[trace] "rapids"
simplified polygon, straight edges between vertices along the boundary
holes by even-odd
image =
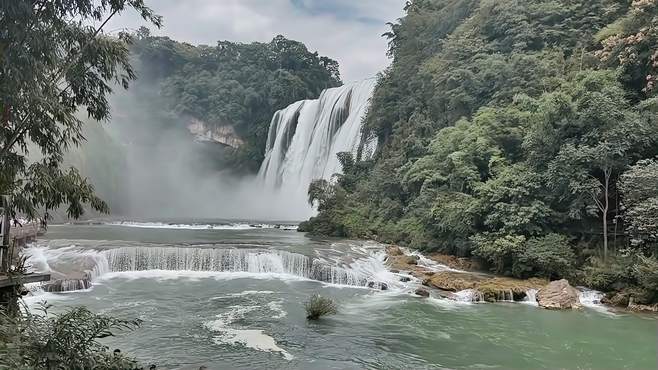
[[[512,369],[597,368],[634,369],[655,368],[656,321],[653,316],[604,312],[596,303],[596,292],[585,291],[581,299],[590,301],[594,307],[572,312],[547,311],[529,304],[476,304],[477,298],[464,293],[462,302],[443,299],[435,295],[426,299],[412,295],[419,281],[400,282],[402,275],[389,272],[384,266],[382,246],[371,242],[313,238],[297,232],[273,228],[235,229],[207,228],[139,228],[118,224],[52,226],[44,239],[27,249],[33,269],[68,276],[89,273],[93,284],[90,289],[61,293],[44,292],[36,287],[26,301],[31,308],[44,299],[53,305],[52,312],[83,304],[95,311],[127,319],[140,318],[144,323],[138,330],[103,340],[107,345],[135,355],[147,365],[153,363],[164,369],[198,369],[202,364],[211,369],[264,369],[281,368],[304,369],[362,369],[491,368]],[[331,297],[339,303],[339,313],[317,322],[306,322],[303,303],[314,292]],[[387,291],[366,288],[370,281],[388,284]],[[446,267],[420,260],[438,271]],[[327,273],[315,275],[314,264]],[[175,225],[191,225],[200,223],[179,221]],[[205,221],[208,225],[221,224]]]

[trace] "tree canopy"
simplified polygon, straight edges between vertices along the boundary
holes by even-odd
[[[139,63],[141,95],[148,96],[148,89],[158,94],[157,98],[164,97],[164,104],[176,118],[174,124],[180,124],[191,118],[202,121],[209,127],[232,126],[246,144],[231,153],[227,166],[253,171],[262,163],[269,124],[274,113],[298,100],[317,98],[322,90],[342,84],[337,61],[307,50],[304,44],[279,35],[268,43],[253,42],[248,44],[220,41],[214,46],[202,45],[198,46],[177,42],[166,37],[151,36],[148,29],[143,28],[136,33],[137,41],[132,49]]]
[[[82,129],[83,122],[76,113],[83,109],[92,120],[101,121],[109,119],[110,111],[107,97],[117,85],[125,88],[136,77],[130,62],[130,34],[107,35],[102,28],[114,16],[128,10],[135,10],[146,20],[159,27],[161,20],[140,0],[95,1],[89,0],[53,1],[19,0],[15,1],[3,1],[0,10],[0,166],[0,194],[8,195],[12,202],[8,206],[12,213],[21,212],[33,218],[41,213],[66,204],[69,217],[80,217],[87,202],[96,210],[107,211],[107,205],[93,193],[93,186],[73,168],[65,169],[60,167],[65,151],[83,141]]]
[[[325,200],[319,216],[303,226],[303,230],[327,230],[353,237],[371,237],[420,249],[480,258],[498,273],[519,276],[569,277],[584,281],[620,262],[646,267],[655,249],[654,190],[640,184],[652,184],[653,159],[658,153],[658,126],[655,118],[656,18],[658,6],[655,0],[631,1],[414,0],[407,3],[406,15],[387,32],[393,64],[380,76],[366,120],[365,131],[378,136],[379,148],[374,161],[356,162],[362,170],[346,184],[341,177],[328,194],[342,197],[336,201]],[[639,284],[638,279],[623,277],[622,285]],[[658,286],[644,283],[643,287],[653,296]],[[585,278],[578,270],[584,265],[592,267]]]

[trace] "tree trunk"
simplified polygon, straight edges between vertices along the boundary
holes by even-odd
[[[608,239],[607,222],[609,207],[609,187],[611,172],[610,168],[604,171],[605,178],[604,189],[604,206],[602,210],[603,216],[602,214],[603,231],[604,253],[604,262],[607,261],[608,253]]]
[[[9,253],[10,231],[10,222],[8,202],[6,196],[0,196],[2,203],[2,214],[1,227],[2,239],[0,247],[0,272],[5,272],[9,270],[10,261],[9,260]]]

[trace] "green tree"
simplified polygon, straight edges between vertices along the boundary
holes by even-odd
[[[633,247],[640,248],[645,248],[654,245],[658,240],[658,162],[654,159],[640,160],[621,176],[620,187],[621,193],[623,198],[622,203],[625,208],[623,218],[626,226],[626,230],[631,238],[631,243]],[[657,252],[654,248],[653,252]]]
[[[116,332],[133,330],[140,325],[141,321],[126,321],[102,315],[97,315],[80,306],[60,314],[48,315],[45,307],[43,314],[31,313],[18,317],[10,317],[0,312],[0,368],[7,369],[63,370],[78,369],[121,370],[134,370],[143,369],[135,360],[118,352],[110,352],[109,348],[98,341],[100,339],[115,335]]]
[[[107,211],[107,205],[93,194],[93,187],[73,168],[66,170],[60,168],[64,153],[72,146],[78,145],[82,140],[82,122],[75,113],[84,109],[91,118],[99,121],[108,119],[110,112],[107,97],[115,83],[125,88],[136,76],[129,62],[129,35],[122,33],[115,37],[104,34],[103,28],[111,18],[124,11],[132,9],[138,12],[142,18],[159,26],[162,20],[139,0],[95,1],[90,0],[52,1],[18,0],[2,2],[0,13],[0,66],[0,169],[0,194],[10,195],[12,212],[21,212],[34,219],[39,211],[47,211],[65,203],[69,217],[78,217],[84,212],[83,204],[88,203],[96,210]]]

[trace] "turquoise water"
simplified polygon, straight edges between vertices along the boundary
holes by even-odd
[[[658,328],[654,316],[607,312],[593,309],[559,312],[543,310],[528,304],[466,304],[436,298],[422,299],[409,294],[409,289],[393,289],[384,292],[367,289],[332,285],[288,275],[241,272],[134,271],[106,274],[88,291],[45,295],[29,298],[32,304],[40,299],[48,299],[58,310],[77,305],[86,305],[94,311],[128,319],[139,318],[145,321],[139,329],[107,340],[107,345],[135,355],[145,363],[168,369],[197,369],[201,364],[213,369],[437,369],[653,369],[657,367]],[[224,230],[145,229],[117,226],[54,226],[41,244],[56,248],[74,244],[82,250],[114,248],[120,246],[152,248],[160,246],[231,248],[259,248],[291,251],[310,256],[322,253],[349,254],[349,246],[360,242],[308,238],[302,233],[270,229]],[[316,322],[306,322],[302,303],[314,292],[334,298],[341,305],[338,314]]]

